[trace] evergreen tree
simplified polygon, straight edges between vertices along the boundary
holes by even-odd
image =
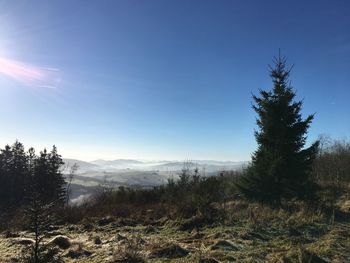
[[[34,171],[32,180],[33,186],[36,192],[40,195],[40,199],[45,202],[63,203],[65,196],[65,181],[60,169],[63,164],[61,157],[57,152],[57,148],[54,146],[51,152],[49,154],[45,148],[35,160]]]
[[[34,192],[38,195],[43,203],[55,202],[55,204],[63,205],[66,194],[66,184],[61,169],[63,162],[61,156],[57,153],[57,149],[54,145],[51,152],[43,151],[37,156],[34,149],[30,148],[28,152],[25,152],[23,144],[17,141],[12,146],[6,145],[5,148],[0,150],[0,213],[2,209],[15,208],[20,206],[26,204]]]
[[[1,150],[0,157],[0,173],[1,195],[1,200],[6,203],[7,206],[16,206],[23,199],[25,192],[25,188],[27,184],[28,177],[27,176],[27,157],[22,143],[16,141],[12,146],[6,145],[5,149]]]
[[[53,200],[58,200],[61,204],[65,203],[66,199],[66,187],[67,185],[61,169],[63,167],[64,163],[62,159],[61,155],[59,155],[57,151],[57,147],[54,145],[50,153],[49,154],[49,163],[50,167],[49,172],[52,182],[52,186],[53,192],[54,193]]]
[[[10,205],[8,204],[11,199],[12,192],[8,190],[10,189],[10,187],[12,178],[10,174],[11,174],[11,166],[12,150],[10,146],[6,144],[5,149],[1,149],[0,158],[0,201],[2,206],[6,205],[6,206]]]
[[[27,164],[27,157],[24,149],[24,145],[17,141],[13,144],[12,149],[12,183],[11,187],[12,195],[12,199],[13,199],[15,203],[20,203],[23,198],[25,194],[28,181]]]
[[[255,133],[258,149],[253,153],[251,166],[247,169],[246,174],[237,184],[238,189],[248,198],[262,202],[279,205],[283,198],[308,198],[313,191],[313,185],[309,177],[312,163],[316,155],[318,147],[317,141],[308,148],[304,148],[306,140],[306,133],[315,115],[309,115],[306,119],[302,119],[301,113],[302,101],[294,101],[295,93],[290,85],[288,78],[291,70],[286,68],[286,59],[280,56],[274,59],[274,68],[270,67],[270,74],[274,86],[272,91],[268,91],[260,90],[260,97],[253,96],[254,102],[253,108],[258,115],[257,124],[259,129]]]
[[[43,244],[43,240],[47,235],[51,224],[55,223],[54,212],[54,203],[43,203],[40,196],[33,190],[28,190],[29,194],[29,202],[24,211],[26,225],[27,229],[33,233],[34,237],[34,243],[31,247],[28,255],[25,259],[26,262],[35,263],[40,263],[55,262],[55,257],[56,251],[47,244]]]

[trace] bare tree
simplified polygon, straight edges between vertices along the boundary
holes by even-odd
[[[321,185],[323,185],[327,190],[325,199],[329,204],[332,211],[331,222],[332,224],[334,222],[335,210],[335,204],[337,199],[341,192],[350,181],[350,143],[344,140],[333,140],[326,136],[321,136],[320,138],[321,146],[317,157],[313,165],[313,172],[315,180]]]
[[[67,178],[67,182],[66,199],[66,205],[68,205],[70,200],[71,190],[71,185],[74,178],[79,167],[75,162],[70,168],[69,174],[68,174]]]

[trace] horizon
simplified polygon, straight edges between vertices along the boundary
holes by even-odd
[[[250,160],[243,160],[239,161],[225,160],[205,159],[190,159],[192,160],[184,159],[127,159],[123,158],[111,159],[98,159],[86,160],[70,158],[66,158],[62,155],[63,162],[64,160],[81,161],[91,163],[101,161],[106,161],[110,162],[117,161],[137,161],[145,163],[160,162],[189,162],[195,165],[197,161],[206,162],[217,162],[224,163],[226,162],[235,163],[250,162]]]
[[[183,160],[250,161],[256,146],[254,135],[256,115],[251,107],[251,94],[257,95],[259,89],[272,89],[268,68],[280,48],[289,65],[294,65],[291,76],[292,87],[297,91],[297,100],[303,100],[302,117],[316,113],[308,134],[307,146],[324,133],[336,139],[348,138],[349,134],[350,96],[350,21],[347,10],[350,10],[350,1],[313,1],[303,2],[251,1],[243,2],[223,1],[218,4],[211,1],[180,1],[168,2],[153,0],[148,2],[138,1],[73,2],[67,1],[0,1],[0,118],[2,125],[0,132],[0,149],[18,139],[26,148],[33,147],[38,151],[56,145],[63,158],[86,161],[123,159],[142,160]]]

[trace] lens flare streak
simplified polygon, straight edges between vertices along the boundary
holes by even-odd
[[[0,58],[0,74],[8,77],[26,86],[56,89],[58,84],[60,81],[59,74],[59,70],[55,68],[42,67],[5,58]]]

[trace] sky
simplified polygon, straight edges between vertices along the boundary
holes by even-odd
[[[257,94],[259,89],[272,89],[272,84],[267,67],[280,49],[294,67],[291,76],[292,86],[297,92],[297,99],[304,100],[303,115],[317,113],[309,131],[308,144],[323,133],[335,138],[348,138],[350,130],[350,0],[311,1],[252,1],[132,0],[76,1],[62,0],[43,1],[7,0],[0,3],[0,148],[17,140],[38,150],[56,145],[62,157],[86,160],[102,159],[189,160],[204,159],[241,161],[250,159],[256,145],[254,134],[256,116],[252,108],[252,94]]]

